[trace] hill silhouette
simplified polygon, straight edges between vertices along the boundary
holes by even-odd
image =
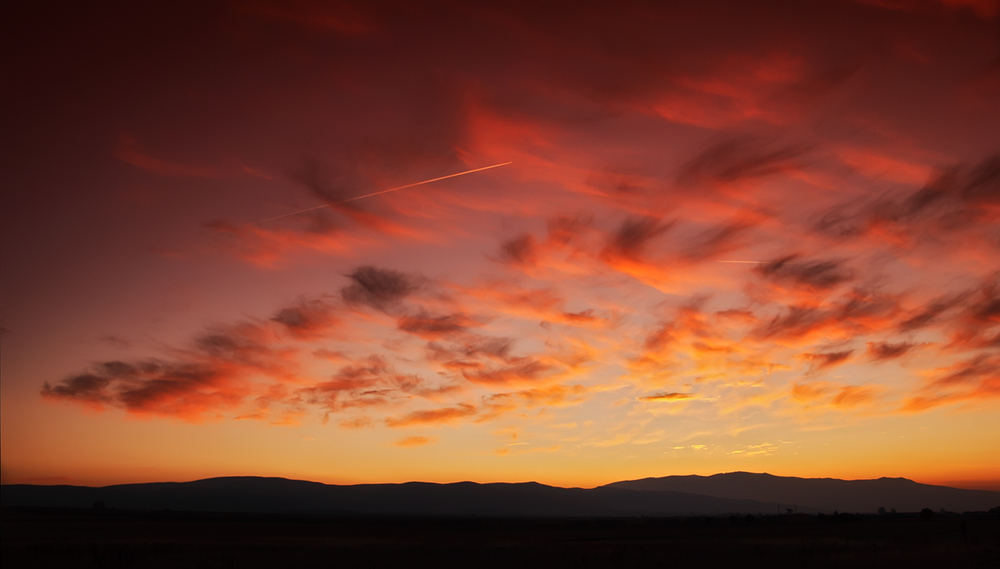
[[[775,511],[776,505],[747,500],[725,499],[677,492],[641,491],[612,488],[587,489],[554,487],[532,482],[479,484],[471,482],[444,484],[413,482],[398,484],[368,484],[344,486],[279,478],[227,477],[180,483],[127,484],[96,488],[72,486],[3,485],[2,506],[89,507],[99,502],[109,508],[227,512],[292,513],[316,513],[356,515],[542,516],[559,517],[717,514],[728,513]]]
[[[603,487],[644,491],[666,491],[691,493],[729,499],[749,499],[780,504],[787,508],[806,505],[823,512],[875,513],[880,508],[902,512],[912,512],[927,508],[937,511],[941,509],[953,512],[984,511],[1000,505],[1000,492],[961,489],[922,484],[903,478],[883,478],[868,480],[845,480],[825,478],[780,477],[764,473],[734,472],[709,476],[673,476],[616,482]]]
[[[280,478],[228,477],[177,483],[126,484],[102,487],[21,485],[3,485],[0,491],[4,508],[22,506],[86,508],[99,504],[116,509],[274,513],[305,513],[355,515],[400,515],[581,517],[664,516],[781,513],[792,507],[805,514],[820,511],[873,512],[882,507],[914,512],[926,507],[954,511],[981,511],[1000,505],[1000,493],[923,485],[902,478],[856,481],[775,477],[767,474],[731,473],[706,477],[678,476],[619,482],[592,489],[553,487],[533,482],[480,484],[472,482],[334,485]]]

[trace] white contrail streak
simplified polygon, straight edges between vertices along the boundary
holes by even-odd
[[[351,198],[336,202],[321,205],[277,216],[258,221],[257,223],[262,223],[311,211],[349,202],[379,195],[404,189],[460,176],[512,164],[512,161],[474,169],[405,185]]]
[[[747,260],[720,260],[716,262],[725,263],[751,264],[760,264],[765,263],[765,261]]]

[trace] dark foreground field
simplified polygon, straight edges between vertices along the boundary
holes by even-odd
[[[595,519],[557,520],[449,518],[345,518],[256,515],[199,514],[102,510],[4,509],[2,516],[2,561],[4,567],[183,568],[494,567],[839,567],[919,568],[1000,567],[1000,520],[980,515],[952,516],[938,514],[926,521],[917,516],[806,516]]]

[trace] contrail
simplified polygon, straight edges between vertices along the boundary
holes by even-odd
[[[474,169],[405,185],[372,193],[347,199],[340,201],[321,205],[277,216],[258,221],[258,224],[311,211],[366,198],[425,184],[469,174],[512,164],[512,160],[507,162]]]
[[[747,260],[720,260],[716,262],[725,263],[729,263],[750,264],[760,264],[765,263],[765,261]]]

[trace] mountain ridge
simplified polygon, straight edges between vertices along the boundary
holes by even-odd
[[[754,499],[792,506],[806,504],[821,511],[872,513],[880,510],[916,511],[927,508],[961,512],[989,509],[990,499],[996,505],[1000,505],[1000,492],[954,488],[945,486],[922,484],[906,478],[881,477],[876,479],[850,480],[823,478],[784,477],[763,473],[753,473],[739,471],[706,476],[693,475],[660,477],[616,482],[603,486],[608,487],[648,491],[665,491],[688,492],[723,498],[753,495]]]
[[[673,476],[620,481],[588,489],[555,487],[532,481],[480,483],[469,481],[438,483],[415,481],[400,483],[337,485],[278,477],[217,477],[186,482],[164,482],[125,484],[96,487],[65,485],[2,485],[0,495],[3,507],[35,506],[87,508],[98,504],[117,509],[277,513],[308,513],[358,515],[530,516],[564,517],[601,516],[609,517],[750,514],[841,512],[875,513],[879,508],[909,512],[925,509],[956,511],[984,511],[1000,505],[1000,492],[969,490],[921,484],[905,478],[883,478],[867,480],[785,477],[762,473],[733,472],[706,476]]]

